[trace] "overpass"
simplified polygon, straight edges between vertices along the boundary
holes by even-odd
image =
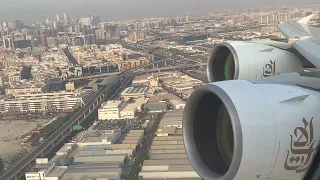
[[[71,130],[72,125],[80,124],[85,121],[88,116],[89,116],[99,108],[102,102],[104,102],[109,99],[112,95],[119,90],[120,84],[119,82],[117,86],[106,86],[99,90],[87,104],[83,107],[72,117],[64,124],[35,149],[31,151],[10,167],[0,178],[0,180],[16,180],[22,177],[25,173],[31,166],[36,158],[40,156],[44,156],[60,143],[64,142],[69,135],[71,135],[72,129]],[[131,70],[122,72],[117,75],[121,76],[126,76],[125,80],[121,83],[121,87],[125,87],[129,84],[133,77],[134,76],[127,76],[130,74],[132,75],[163,71],[185,68],[197,67],[206,65],[206,63],[201,63],[193,65],[184,65],[172,66],[154,69],[152,69],[145,71],[138,70],[131,72]]]
[[[166,71],[178,69],[184,68],[182,69],[188,68],[192,68],[201,66],[205,66],[207,64],[205,63],[197,63],[199,64],[189,65],[185,65],[171,66],[159,68],[152,69],[146,70],[142,70],[144,71],[138,70],[134,72],[141,74],[142,73],[158,72],[162,71]]]
[[[87,117],[88,117],[100,107],[101,103],[107,100],[118,90],[120,86],[120,82],[113,86],[106,86],[99,90],[89,102],[83,107],[72,117],[64,124],[35,149],[30,152],[10,167],[10,169],[5,172],[0,178],[2,180],[16,180],[22,177],[25,173],[32,165],[35,159],[40,156],[44,156],[48,153],[55,147],[61,143],[65,141],[68,136],[71,135],[72,129],[71,130],[72,125],[80,124],[85,121]],[[128,85],[132,77],[130,76],[123,81],[124,86]]]
[[[80,80],[89,79],[102,78],[112,75],[119,75],[122,73],[120,72],[115,72],[113,73],[106,73],[98,74],[82,77],[67,79],[65,80],[67,81],[71,81]],[[175,61],[176,60],[168,59],[165,59],[161,60],[150,63],[138,66],[132,69],[144,68],[152,65],[154,67],[152,68],[159,67],[160,62],[161,63],[165,63],[164,64],[166,67],[167,65],[168,60],[170,62],[171,60],[173,64]]]

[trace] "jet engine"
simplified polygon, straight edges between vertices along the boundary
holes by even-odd
[[[232,41],[226,41],[218,44],[214,46],[212,51],[208,59],[207,64],[207,73],[209,82],[213,82],[227,80],[243,79],[248,80],[266,77],[285,73],[298,72],[303,71],[303,66],[298,57],[290,52],[279,48],[268,45],[250,42]]]
[[[303,178],[311,164],[319,145],[320,137],[320,114],[319,110],[320,104],[320,78],[314,73],[290,73],[253,81],[243,80],[235,80],[210,83],[195,90],[188,99],[183,116],[183,132],[185,147],[190,163],[198,174],[205,180],[266,180],[291,180]]]

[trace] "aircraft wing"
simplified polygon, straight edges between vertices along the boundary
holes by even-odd
[[[284,22],[277,25],[280,31],[286,38],[290,40],[294,40],[292,46],[317,68],[320,68],[320,29],[318,28],[307,25],[308,21],[314,16],[312,15],[309,16],[305,18],[304,18],[297,22]]]

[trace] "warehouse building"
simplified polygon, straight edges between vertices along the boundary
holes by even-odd
[[[71,180],[91,179],[96,179],[101,178],[106,179],[121,180],[121,176],[122,170],[121,168],[112,168],[103,166],[89,167],[83,166],[85,167],[79,167],[78,165],[76,166],[72,166],[68,167],[68,169],[62,177],[61,180],[68,180],[73,179]]]
[[[143,179],[148,179],[152,180],[159,179],[168,179],[201,180],[200,176],[194,171],[188,159],[185,149],[182,134],[182,129],[175,126],[171,127],[171,122],[180,121],[181,124],[182,115],[183,111],[171,111],[166,113],[166,114],[161,121],[157,131],[150,149],[148,153],[148,160],[144,161],[141,172],[139,173],[139,177]]]
[[[120,113],[120,112],[124,107],[127,104],[123,101],[107,101],[106,103],[102,104],[98,111],[98,119],[101,120],[114,120],[119,119],[121,118]]]
[[[88,131],[83,131],[77,134],[76,138],[75,136],[75,141],[76,141],[78,146],[95,145],[112,144],[118,140],[121,135],[121,133],[120,131],[110,130],[86,130]]]
[[[177,110],[181,110],[184,109],[186,103],[184,101],[177,99],[172,99],[169,101],[170,105],[174,108],[173,109]]]
[[[57,154],[55,155],[62,156],[68,156],[76,147],[76,143],[67,143],[55,153]]]
[[[138,110],[137,107],[138,106],[134,103],[129,103],[131,104],[127,104],[120,112],[120,115],[121,119],[135,119],[135,115]]]
[[[57,180],[61,179],[62,175],[66,172],[67,168],[67,166],[56,166],[55,163],[52,163],[48,161],[48,158],[36,158],[36,164],[33,169],[35,171],[31,172],[26,172],[25,175],[26,180]]]
[[[132,81],[132,85],[137,86],[149,86],[149,76],[151,75],[141,75],[139,76],[135,76],[133,80]]]
[[[146,86],[144,87],[129,87],[124,90],[121,94],[121,96],[124,100],[135,99],[148,97],[148,98],[153,96],[155,92],[155,89]]]
[[[182,128],[182,121],[183,111],[168,111],[165,115],[163,119],[161,121],[159,126],[162,127],[173,127]]]
[[[156,136],[168,136],[175,135],[176,133],[177,128],[175,127],[159,127],[156,133]]]
[[[152,112],[164,112],[168,110],[168,104],[165,102],[155,102],[153,103],[147,103],[144,107],[147,111]]]
[[[114,155],[109,156],[102,154],[103,155],[92,154],[90,153],[89,155],[85,156],[75,156],[74,159],[74,163],[120,163],[124,162],[125,156],[121,155],[114,156]]]
[[[151,98],[138,98],[135,102],[137,109],[138,112],[142,112],[144,109],[144,105],[147,104],[150,99]]]
[[[100,179],[98,178],[107,179],[120,180],[121,178],[122,168],[126,159],[133,155],[137,144],[110,144],[120,137],[119,131],[103,130],[90,130],[79,133],[75,138],[75,142],[65,144],[48,163],[48,158],[37,159],[36,162],[38,167],[35,172],[29,172],[25,174],[26,180],[59,180],[82,179]],[[133,136],[138,142],[138,139],[144,133],[138,130],[130,133],[130,137],[129,142]]]
[[[130,131],[127,135],[125,139],[123,140],[122,144],[129,144],[133,145],[138,146],[141,144],[144,137],[144,130],[130,130]]]

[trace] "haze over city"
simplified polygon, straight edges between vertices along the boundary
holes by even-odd
[[[280,2],[277,0],[268,0],[268,5],[266,5],[264,0],[106,0],[56,0],[0,0],[0,21],[11,21],[16,19],[20,19],[27,23],[42,22],[46,19],[54,19],[56,14],[67,12],[71,16],[81,16],[91,14],[100,14],[102,20],[108,21],[113,20],[124,20],[148,17],[157,16],[173,16],[190,12],[205,13],[219,11],[227,9],[248,8],[262,8],[292,5],[305,5],[319,3],[319,0],[307,0],[303,1],[299,0],[284,0]]]
[[[0,1],[0,180],[62,180],[99,179],[122,180],[211,180],[232,179],[253,180],[262,179],[283,180],[302,179],[313,161],[320,137],[320,78],[316,72],[320,66],[320,31],[320,5],[314,5],[318,0],[205,0],[4,0]]]

